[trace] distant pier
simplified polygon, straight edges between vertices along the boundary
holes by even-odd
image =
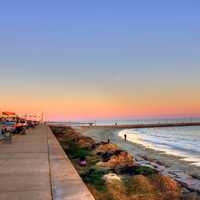
[[[178,127],[195,126],[200,126],[200,122],[182,122],[178,123],[155,123],[149,124],[151,123],[147,124],[123,124],[107,125],[96,125],[92,127],[100,128],[110,128],[123,129],[140,128],[151,128],[168,127]],[[85,127],[90,127],[92,126],[82,126]]]

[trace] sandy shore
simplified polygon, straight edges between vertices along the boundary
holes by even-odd
[[[199,167],[192,165],[188,162],[184,161],[179,157],[174,156],[165,154],[165,153],[146,148],[141,145],[132,143],[127,141],[126,142],[121,138],[118,135],[119,129],[109,128],[76,128],[76,130],[86,136],[87,136],[91,137],[97,141],[101,141],[103,140],[107,141],[108,137],[111,141],[111,142],[116,144],[122,148],[122,149],[127,151],[137,158],[139,160],[141,160],[141,158],[145,158],[153,163],[157,163],[162,166],[166,166],[165,167],[164,173],[168,173],[181,180],[181,181],[189,184],[191,189],[198,190],[196,191],[200,190],[200,167]],[[191,177],[190,177],[186,176],[188,175],[193,176]],[[196,177],[195,179],[191,178]]]

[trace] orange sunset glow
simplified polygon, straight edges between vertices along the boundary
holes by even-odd
[[[118,7],[117,3],[116,10],[112,8],[105,10],[100,6],[91,5],[93,9],[81,9],[83,5],[76,8],[80,11],[74,12],[70,9],[55,13],[54,10],[39,11],[37,16],[35,12],[25,13],[26,18],[18,9],[13,9],[7,20],[0,20],[1,29],[0,42],[0,89],[1,93],[0,104],[0,110],[14,111],[18,113],[32,113],[43,112],[47,120],[106,119],[137,118],[149,117],[200,116],[200,96],[199,91],[200,81],[199,77],[200,71],[199,53],[200,49],[198,29],[195,24],[200,24],[197,16],[192,16],[186,21],[184,12],[175,10],[170,14],[166,12],[162,12],[158,9],[154,12],[150,9],[146,9],[143,16],[137,8],[133,13],[129,6],[125,5]],[[141,4],[141,9],[146,8]]]
[[[22,99],[17,97],[4,98],[2,103],[3,107],[0,109],[6,110],[10,110],[14,111],[18,113],[35,112],[44,112],[47,119],[51,120],[72,119],[74,120],[79,119],[100,119],[111,118],[115,119],[120,118],[154,117],[171,116],[198,116],[200,109],[200,97],[195,100],[191,97],[196,94],[191,94],[186,97],[182,94],[180,96],[176,95],[170,96],[170,94],[159,94],[151,92],[149,96],[149,92],[145,93],[125,94],[123,91],[121,97],[119,93],[115,94],[102,95],[103,93],[94,95],[85,93],[86,94],[78,94],[68,95],[69,91],[61,97],[57,93],[58,97],[52,96],[54,97],[48,96],[48,98],[42,97],[42,98],[33,96],[29,93],[27,97],[23,94]]]

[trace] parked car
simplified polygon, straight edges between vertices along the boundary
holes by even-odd
[[[3,136],[3,129],[1,121],[0,124],[0,139],[1,139],[5,138]]]
[[[16,128],[16,122],[14,121],[6,121],[5,124],[5,130],[10,132],[13,133],[15,132]]]

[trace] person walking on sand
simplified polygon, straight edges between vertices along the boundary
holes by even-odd
[[[127,141],[127,136],[128,135],[124,134],[124,140]]]

